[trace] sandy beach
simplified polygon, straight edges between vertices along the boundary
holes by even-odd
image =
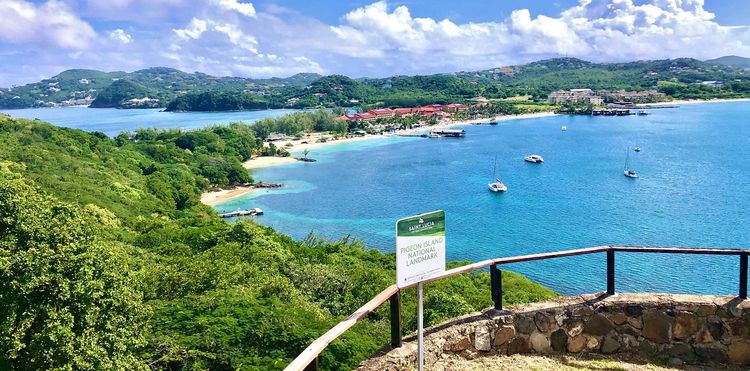
[[[244,168],[251,170],[299,162],[296,158],[306,149],[311,150],[324,147],[392,137],[394,135],[373,135],[369,134],[362,136],[343,138],[336,140],[328,140],[324,142],[317,142],[322,136],[329,137],[320,133],[313,133],[309,137],[299,140],[281,141],[274,143],[292,153],[291,157],[274,157],[266,156],[253,158],[243,163]],[[395,135],[403,135],[424,132],[431,130],[451,128],[470,125],[484,124],[494,122],[539,118],[553,116],[553,111],[527,114],[515,115],[502,115],[491,118],[453,121],[444,121],[432,126],[415,128],[398,131]],[[236,187],[236,188],[207,192],[201,195],[201,202],[207,205],[213,205],[247,194],[258,189],[253,187]],[[314,158],[314,153],[310,153],[310,157]]]
[[[211,206],[233,198],[241,196],[256,190],[256,188],[252,187],[239,186],[231,189],[224,189],[216,191],[208,192],[203,193],[200,198],[201,203]]]

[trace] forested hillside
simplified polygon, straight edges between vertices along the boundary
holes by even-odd
[[[589,88],[596,90],[634,90],[657,89],[673,98],[691,98],[700,99],[750,97],[750,71],[741,65],[742,60],[738,57],[704,62],[689,58],[621,63],[594,63],[572,58],[556,58],[520,65],[501,67],[482,71],[449,73],[423,76],[401,76],[355,79],[338,75],[322,77],[316,74],[298,74],[288,78],[252,79],[233,77],[215,77],[200,73],[188,73],[165,67],[151,68],[130,73],[71,70],[47,80],[10,89],[0,89],[0,108],[17,108],[66,104],[88,104],[94,102],[93,107],[137,108],[141,106],[122,105],[126,99],[159,98],[158,106],[176,111],[236,110],[269,108],[352,107],[367,106],[404,107],[435,103],[460,102],[474,97],[501,98],[517,96],[529,96],[538,101],[545,100],[549,93],[558,89]]]
[[[0,369],[122,369],[131,368],[172,370],[203,369],[226,370],[281,369],[314,339],[394,281],[394,255],[366,249],[349,237],[331,243],[312,236],[300,242],[250,221],[226,223],[212,209],[199,203],[200,192],[212,186],[250,181],[250,176],[239,164],[260,146],[252,127],[241,124],[190,131],[141,130],[111,139],[102,134],[61,128],[41,122],[0,116]],[[476,273],[430,284],[426,290],[427,324],[491,305],[487,273]],[[349,369],[388,341],[387,308],[382,308],[330,346],[320,359],[324,369]],[[503,271],[505,302],[515,303],[550,298],[554,293],[517,275]],[[414,291],[405,291],[403,300],[406,331],[415,329]]]

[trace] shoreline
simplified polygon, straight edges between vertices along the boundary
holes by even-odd
[[[244,195],[248,194],[255,191],[259,189],[251,186],[239,186],[229,189],[223,189],[216,191],[211,191],[202,193],[200,197],[200,202],[206,205],[210,206],[214,206],[222,202]]]
[[[540,112],[516,115],[501,115],[490,118],[473,119],[445,122],[430,126],[400,130],[396,135],[376,135],[368,134],[364,136],[353,137],[319,143],[315,142],[310,142],[323,135],[317,132],[307,139],[286,141],[285,143],[292,143],[292,147],[280,146],[290,152],[292,156],[287,157],[265,156],[253,158],[242,163],[244,167],[249,170],[258,169],[301,162],[294,157],[294,153],[310,149],[320,148],[369,140],[390,138],[402,134],[411,134],[431,130],[481,124],[487,124],[491,122],[497,122],[548,117],[559,115],[553,112]],[[201,203],[211,206],[245,195],[258,190],[254,187],[237,187],[230,189],[224,189],[216,191],[204,192],[200,198]]]
[[[693,104],[710,103],[717,103],[740,102],[749,102],[750,98],[725,98],[721,99],[693,100],[688,99],[684,100],[676,100],[665,102],[649,103],[644,105],[656,106],[681,105]]]

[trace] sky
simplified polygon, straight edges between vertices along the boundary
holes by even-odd
[[[750,0],[569,0],[489,1],[407,0],[403,1],[217,0],[0,0],[0,86],[5,87],[39,81],[71,68],[87,68],[108,71],[129,71],[158,66],[174,67],[189,72],[198,71],[218,76],[267,77],[284,77],[303,72],[347,75],[353,77],[377,77],[479,70],[562,56],[575,57],[596,62],[615,62],[682,57],[706,59],[727,55],[750,56]]]

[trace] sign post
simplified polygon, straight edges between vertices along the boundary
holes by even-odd
[[[396,229],[397,287],[402,288],[417,283],[418,309],[418,370],[422,371],[424,362],[423,331],[423,282],[445,272],[445,212],[440,210],[397,220]]]

